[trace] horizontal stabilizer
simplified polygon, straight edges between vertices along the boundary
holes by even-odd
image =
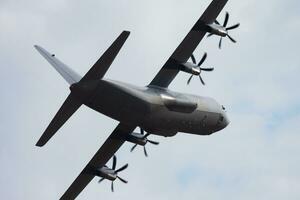
[[[123,31],[119,36],[100,58],[86,74],[82,79],[76,72],[75,72],[56,58],[54,54],[51,54],[41,47],[35,45],[35,47],[44,58],[57,70],[70,85],[80,82],[84,81],[101,79],[105,74],[115,58],[124,44],[128,37],[130,33],[129,31]],[[36,145],[40,147],[46,144],[51,138],[76,111],[82,104],[80,100],[75,97],[71,89],[71,93],[65,101],[49,125],[43,134],[40,138]]]
[[[36,45],[34,46],[41,55],[55,68],[57,72],[59,72],[64,79],[71,85],[80,81],[81,77],[80,75],[79,75],[70,68],[63,63],[55,57],[55,55],[48,52],[43,48],[39,46]]]
[[[75,98],[72,94],[70,94],[65,101],[53,119],[43,134],[40,138],[36,145],[40,147],[46,144],[51,137],[56,133],[58,129],[62,127],[62,126],[73,114],[81,105],[82,103]]]
[[[86,80],[97,80],[102,78],[105,74],[114,60],[117,55],[127,39],[130,33],[129,31],[123,31],[119,36],[113,43],[105,52],[93,66],[86,74],[82,79],[83,81]]]

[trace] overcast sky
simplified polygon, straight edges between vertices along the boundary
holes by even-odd
[[[241,200],[264,199],[280,200],[284,199],[295,200],[300,199],[300,96],[299,92],[300,78],[299,36],[300,26],[300,2],[296,0],[250,1],[230,0],[218,19],[222,22],[226,11],[231,13],[229,24],[240,22],[242,26],[230,34],[239,42],[235,45],[225,38],[222,50],[217,49],[218,37],[205,38],[195,51],[197,59],[208,51],[207,67],[214,66],[216,71],[202,75],[207,84],[204,88],[196,78],[187,86],[188,74],[181,73],[170,86],[171,90],[212,97],[226,106],[231,123],[226,129],[210,136],[199,136],[180,133],[170,139],[151,135],[151,139],[161,141],[159,146],[147,145],[150,157],[145,159],[141,146],[132,153],[128,152],[132,144],[124,144],[117,154],[120,166],[128,162],[130,167],[121,176],[129,180],[128,185],[115,181],[115,193],[110,193],[110,181],[97,183],[98,178],[94,179],[77,199],[126,199],[163,200],[167,199],[212,200],[224,199]],[[129,0],[110,1],[32,0],[23,1],[11,0],[0,0],[0,55],[1,71],[0,76],[1,98],[0,183],[1,199],[11,200],[58,199],[66,190],[116,126],[117,122],[85,107],[81,107],[49,143],[42,148],[34,147],[35,144],[69,93],[68,84],[38,53],[33,47],[34,43],[40,45],[50,51],[80,74],[84,75],[116,37],[124,30],[131,30],[131,35],[106,75],[108,78],[143,86],[149,83],[209,4],[210,0],[195,0],[181,1],[177,0],[151,1]]]

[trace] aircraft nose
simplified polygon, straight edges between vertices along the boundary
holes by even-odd
[[[226,114],[223,115],[224,119],[222,125],[223,125],[223,129],[224,128],[228,126],[230,122]]]
[[[221,113],[218,123],[218,127],[217,129],[218,131],[223,129],[228,126],[230,122],[226,114],[224,112],[222,115]]]

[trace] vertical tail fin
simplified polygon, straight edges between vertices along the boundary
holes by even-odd
[[[36,45],[34,46],[41,55],[55,68],[57,72],[59,72],[64,79],[71,85],[74,83],[79,82],[81,78],[81,76],[79,75],[74,71],[58,59],[56,58],[54,54],[51,54],[43,48],[39,46]]]

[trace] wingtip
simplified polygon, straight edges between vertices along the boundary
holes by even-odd
[[[45,135],[42,135],[42,136],[37,142],[35,146],[40,147],[44,146],[48,141],[49,140],[46,140],[43,136]]]
[[[45,51],[42,47],[38,45],[34,45],[34,48],[39,52]]]
[[[50,57],[52,54],[42,47],[38,45],[34,45],[34,48],[43,56],[47,55],[45,56]]]
[[[39,147],[43,147],[45,144],[45,143],[38,141],[35,146]]]
[[[130,35],[130,31],[126,30],[125,31],[124,29],[123,34]]]

